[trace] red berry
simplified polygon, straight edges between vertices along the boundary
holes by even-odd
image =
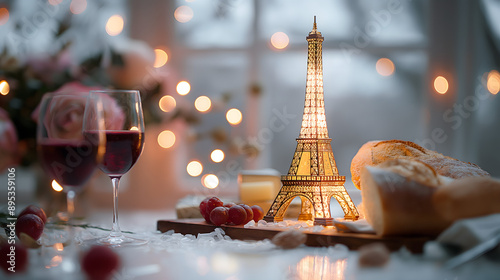
[[[210,214],[213,209],[220,206],[223,206],[223,203],[219,198],[215,197],[211,197],[207,202],[206,210],[206,214],[209,219],[209,223],[210,221]]]
[[[210,198],[211,197],[207,197],[201,202],[199,208],[200,212],[205,220],[206,220],[206,222],[210,223],[210,218],[209,213],[208,215],[206,210],[208,202],[208,201]]]
[[[229,208],[235,205],[237,205],[233,202],[229,202],[227,203],[226,203],[222,206]]]
[[[35,240],[39,239],[43,232],[44,226],[44,224],[41,218],[36,215],[32,214],[26,214],[22,216],[21,216],[17,219],[16,226],[15,228],[17,237],[19,238],[21,233],[25,233],[26,234]]]
[[[228,213],[229,215],[229,219],[228,221],[236,225],[240,225],[244,223],[247,218],[246,210],[241,206],[239,205],[235,205],[230,208],[229,209]]]
[[[89,251],[85,253],[82,259],[82,268],[84,272],[85,272],[89,279],[98,280],[110,279],[114,271],[117,270],[120,265],[120,258],[111,248],[104,246],[98,245],[94,245]]]
[[[43,209],[37,206],[33,205],[30,205],[24,209],[18,216],[18,218],[26,214],[33,214],[39,217],[40,217],[44,224],[46,223],[47,219],[47,217]]]
[[[9,273],[14,272],[22,272],[26,270],[28,262],[28,253],[26,248],[20,244],[9,244],[6,242],[0,243],[0,267],[5,270],[5,272]]]
[[[228,210],[226,207],[220,206],[215,208],[211,211],[210,218],[211,222],[217,226],[219,226],[226,223],[228,219]]]
[[[253,219],[256,223],[264,217],[264,213],[263,209],[260,206],[256,205],[252,205],[251,208],[253,212]]]
[[[242,224],[245,224],[252,220],[253,218],[253,212],[250,206],[249,206],[245,204],[240,204],[240,206],[241,206],[245,209],[247,217],[244,223]]]

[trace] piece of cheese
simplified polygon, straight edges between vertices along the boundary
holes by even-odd
[[[250,202],[266,201],[273,200],[275,197],[274,186],[273,182],[269,181],[264,181],[260,182],[245,182],[241,183],[239,188],[240,194],[240,199],[243,203]]]
[[[243,170],[239,173],[238,178],[238,182],[240,186],[243,183],[259,182],[268,181],[273,182],[273,196],[271,199],[273,200],[278,193],[281,187],[281,175],[278,170],[270,169],[264,169],[260,170]]]

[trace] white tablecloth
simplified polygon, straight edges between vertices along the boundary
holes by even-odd
[[[156,232],[156,220],[174,218],[174,212],[129,212],[121,211],[120,218],[122,230],[130,230],[136,232],[135,236],[149,238],[149,244],[138,247],[115,249],[121,258],[122,266],[112,279],[226,279],[230,280],[259,279],[382,279],[500,279],[500,265],[484,257],[453,270],[446,270],[442,267],[443,261],[438,259],[438,254],[416,255],[404,250],[392,253],[388,264],[379,268],[366,268],[358,266],[358,251],[350,251],[343,245],[325,248],[316,248],[303,246],[290,250],[278,249],[268,241],[250,242],[231,240],[219,233],[212,233],[216,238],[206,234],[199,238],[170,233],[164,234]],[[56,257],[58,253],[53,247],[46,247],[30,251],[30,268],[25,274],[17,274],[10,279],[86,279],[76,266],[76,272],[65,274],[61,259]],[[93,224],[109,228],[111,223],[111,212],[107,211],[92,213],[88,220]],[[77,232],[77,238],[87,238],[97,235],[105,235],[104,231],[87,229]],[[80,253],[84,250],[88,247],[84,245],[77,248]]]

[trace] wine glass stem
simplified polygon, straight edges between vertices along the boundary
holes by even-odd
[[[74,212],[74,207],[75,191],[71,190],[70,189],[67,193],[67,207],[68,223],[70,222],[73,216]]]
[[[69,244],[73,243],[74,233],[73,225],[72,224],[72,220],[74,213],[74,208],[75,210],[74,203],[75,198],[76,194],[74,190],[69,190],[66,195],[67,199],[67,214],[68,234],[68,242]]]
[[[119,226],[118,217],[118,192],[120,177],[115,177],[111,178],[113,186],[113,222],[112,229],[110,235],[111,236],[115,237],[123,235],[122,234]]]

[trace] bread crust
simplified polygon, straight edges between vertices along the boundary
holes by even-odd
[[[395,140],[371,141],[364,144],[354,157],[351,163],[351,174],[353,183],[358,189],[362,189],[361,178],[361,172],[365,166],[373,166],[389,160],[404,158],[409,159],[415,159],[427,164],[432,167],[439,174],[443,176],[456,179],[459,178],[475,176],[489,176],[489,173],[483,170],[475,164],[461,161],[424,148],[410,141]]]

